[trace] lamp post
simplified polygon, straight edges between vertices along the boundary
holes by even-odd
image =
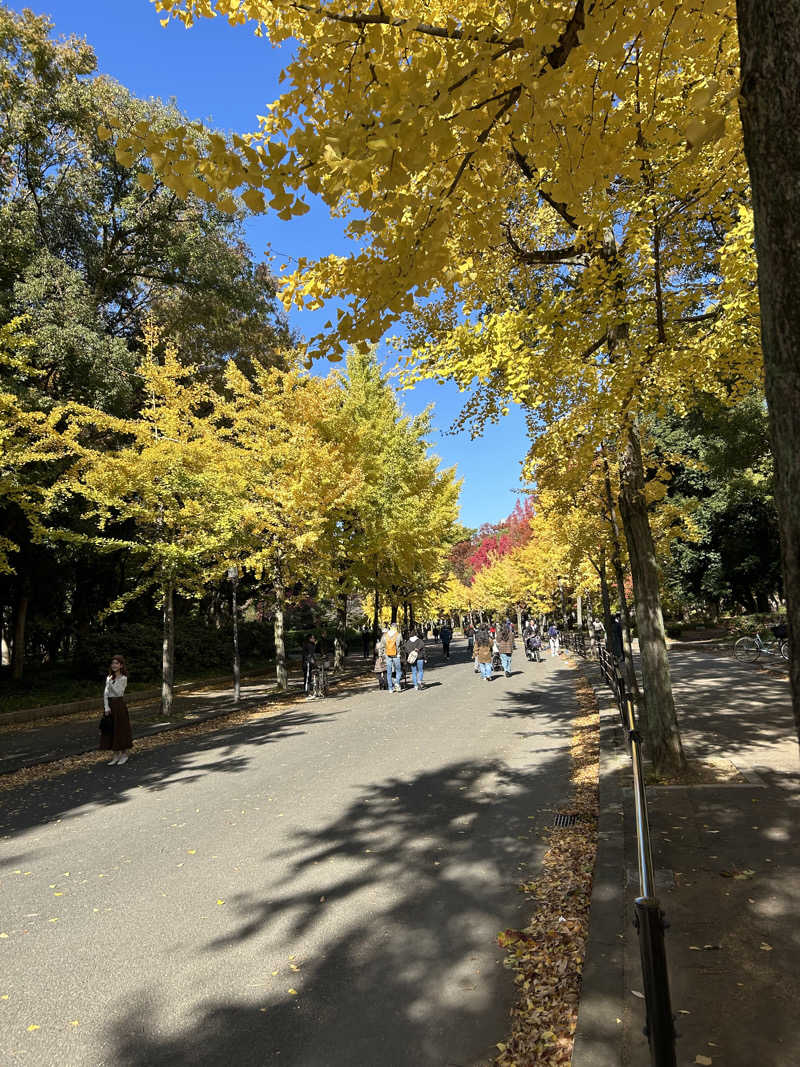
[[[234,702],[238,703],[240,699],[240,665],[238,639],[237,589],[239,576],[237,567],[232,566],[227,569],[227,577],[231,580],[232,590],[233,643],[234,649],[233,667],[234,685]]]

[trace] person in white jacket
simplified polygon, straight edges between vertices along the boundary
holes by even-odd
[[[127,684],[127,672],[124,658],[120,655],[115,655],[111,661],[109,674],[106,679],[104,691],[104,713],[100,728],[101,732],[100,749],[113,750],[113,755],[108,765],[120,765],[127,762],[132,744],[132,733],[127,705],[124,699],[124,694]]]

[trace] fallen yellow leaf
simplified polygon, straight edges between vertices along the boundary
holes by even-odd
[[[187,850],[187,853],[191,855],[197,854],[195,849],[189,849],[191,850]]]
[[[294,995],[298,995],[298,991],[293,988],[289,988],[288,990],[289,994]]]
[[[40,1029],[40,1026],[36,1024],[32,1024],[27,1027],[28,1032],[32,1032],[37,1030]]]
[[[218,899],[217,901],[217,905],[224,905],[225,903],[226,902],[222,899]]]
[[[765,942],[760,943],[760,949],[764,951],[772,951],[772,946]]]
[[[695,1063],[704,1067],[709,1067],[713,1063],[712,1058],[702,1055],[698,1054],[695,1059]]]

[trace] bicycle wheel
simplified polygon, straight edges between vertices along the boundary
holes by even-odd
[[[760,652],[758,644],[752,637],[742,637],[734,644],[734,655],[740,662],[751,663],[757,660]]]
[[[789,643],[788,639],[780,640],[780,653],[784,660],[790,660],[790,654]]]

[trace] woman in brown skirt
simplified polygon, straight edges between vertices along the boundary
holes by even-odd
[[[132,744],[132,735],[128,709],[123,696],[127,683],[127,672],[124,658],[118,654],[112,658],[109,675],[106,680],[104,692],[104,713],[111,716],[110,730],[106,731],[101,728],[100,749],[112,749],[114,754],[108,765],[120,765],[127,762]]]

